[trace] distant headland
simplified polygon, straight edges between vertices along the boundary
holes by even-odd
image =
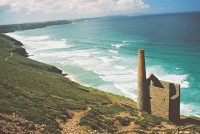
[[[0,33],[6,33],[18,31],[25,30],[40,28],[43,28],[49,26],[58,25],[69,24],[71,23],[86,20],[84,19],[78,19],[76,20],[57,20],[53,21],[39,22],[28,23],[16,24],[0,25]]]

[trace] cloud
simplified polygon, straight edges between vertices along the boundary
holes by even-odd
[[[2,13],[10,10],[10,6],[8,5],[0,5],[0,13]]]
[[[8,5],[11,7],[10,11],[13,12],[21,12],[25,10],[29,12],[41,11],[47,13],[63,13],[75,15],[79,15],[92,14],[90,15],[99,14],[103,14],[115,12],[132,11],[136,11],[142,9],[149,8],[149,5],[145,4],[142,0],[55,0],[6,0],[0,0],[0,6]]]

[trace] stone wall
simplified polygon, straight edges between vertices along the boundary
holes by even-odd
[[[175,122],[179,121],[180,117],[180,86],[181,85],[159,80],[158,80],[152,73],[147,80],[147,86],[149,90],[150,99],[150,103],[146,106],[149,106],[150,110],[149,110],[151,114],[157,116],[165,118]]]
[[[169,97],[169,90],[153,86],[149,86],[150,90],[150,98],[151,110],[151,114],[157,116],[169,119],[169,106],[170,102]]]
[[[170,101],[169,116],[169,120],[170,120],[174,122],[178,122],[180,119],[180,85],[178,84],[172,84],[171,82],[170,86],[171,84],[170,89]]]

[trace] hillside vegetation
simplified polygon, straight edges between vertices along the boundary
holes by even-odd
[[[94,89],[90,87],[85,87],[69,80],[62,75],[62,71],[53,66],[32,60],[27,58],[27,53],[21,46],[23,45],[14,39],[0,33],[0,111],[0,133],[52,133],[56,134],[63,133],[87,132],[88,133],[92,132],[111,133],[145,133],[150,132],[154,133],[159,132],[171,133],[179,125],[168,122],[164,119],[149,115],[147,113],[136,110],[134,101],[124,97],[115,95]],[[199,130],[199,119],[185,118],[181,125],[190,124],[194,124],[198,132]]]
[[[16,24],[4,25],[0,25],[0,33],[4,33],[17,31],[24,30],[33,29],[47,27],[47,26],[60,25],[72,23],[72,22],[76,20],[71,21],[65,20],[56,20],[58,21],[54,21],[40,22],[30,23]]]

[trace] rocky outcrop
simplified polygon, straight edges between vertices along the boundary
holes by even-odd
[[[22,56],[28,57],[28,54],[25,49],[20,47],[21,48],[18,48],[12,51],[13,52],[18,54]]]
[[[62,74],[62,70],[61,70],[54,66],[50,66],[52,67],[48,68],[48,71],[57,73]]]

